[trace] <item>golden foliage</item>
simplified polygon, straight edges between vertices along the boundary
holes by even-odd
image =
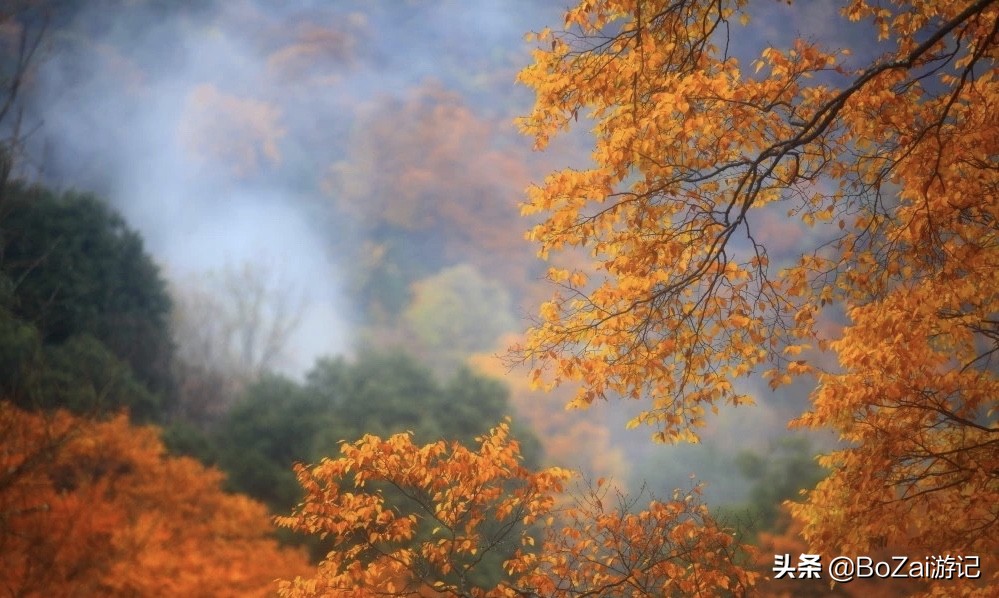
[[[761,371],[775,389],[804,375],[816,377],[811,410],[796,425],[834,429],[844,446],[823,460],[833,472],[794,512],[812,549],[830,554],[896,546],[943,553],[977,555],[991,562],[999,551],[999,451],[996,403],[999,391],[994,355],[999,351],[999,118],[996,62],[999,39],[999,5],[992,0],[845,4],[844,18],[871,22],[888,53],[856,67],[843,51],[831,51],[800,39],[787,49],[767,47],[748,69],[717,44],[747,7],[744,2],[600,0],[583,2],[566,13],[564,33],[545,30],[533,36],[540,45],[519,80],[537,93],[534,110],[519,123],[539,149],[581,117],[594,124],[593,167],[556,172],[531,190],[522,212],[542,217],[529,236],[540,244],[540,256],[575,248],[589,249],[598,265],[586,278],[553,267],[548,276],[559,288],[518,352],[547,383],[582,382],[572,405],[583,406],[605,396],[646,397],[651,406],[632,423],[655,425],[659,441],[695,440],[709,410],[750,402],[732,383]],[[781,241],[761,234],[760,225],[778,211],[809,231],[796,255],[767,252]],[[843,329],[819,325],[839,311],[849,320]],[[994,591],[974,583],[969,591]]]
[[[555,495],[570,476],[569,471],[555,468],[532,474],[519,464],[519,445],[509,437],[509,424],[502,423],[481,439],[477,453],[457,443],[438,442],[421,447],[413,444],[410,434],[398,434],[384,440],[372,435],[341,446],[341,458],[324,460],[314,467],[296,466],[297,477],[305,490],[305,500],[290,517],[277,517],[278,524],[305,533],[332,537],[334,546],[312,579],[299,578],[282,584],[282,596],[323,596],[339,590],[346,595],[420,595],[430,592],[470,595],[468,576],[489,552],[533,541],[526,529],[551,510]],[[391,488],[403,497],[403,510],[387,506],[383,488]],[[431,528],[417,540],[419,526]]]
[[[104,422],[88,421],[61,411],[50,414],[24,412],[5,402],[0,402],[0,590],[11,596],[266,596],[274,591],[273,579],[303,571],[308,563],[301,552],[279,548],[270,536],[272,529],[264,506],[244,497],[221,492],[221,474],[187,458],[168,458],[154,428],[134,428],[123,415]]]
[[[707,508],[700,500],[701,486],[686,493],[675,491],[670,501],[652,500],[643,511],[636,511],[637,501],[620,494],[613,496],[607,485],[598,480],[597,485],[574,494],[571,506],[558,514],[564,524],[549,527],[539,556],[525,559],[535,567],[519,581],[519,587],[530,590],[528,595],[561,597],[626,595],[636,597],[746,595],[761,577],[735,563],[742,557],[739,553],[752,554],[750,548],[736,544],[731,531],[721,528],[710,516]]]
[[[617,587],[630,587],[634,596],[690,595],[730,590],[739,595],[757,579],[732,561],[738,549],[731,533],[716,526],[694,493],[674,496],[669,502],[652,502],[644,512],[628,512],[635,503],[624,500],[613,509],[604,484],[582,494],[567,508],[557,506],[570,472],[555,467],[534,474],[519,465],[519,447],[509,436],[509,425],[503,422],[481,439],[478,451],[444,441],[416,447],[407,433],[384,439],[369,435],[341,446],[341,457],[295,468],[307,497],[291,516],[276,519],[281,526],[333,539],[333,548],[312,577],[281,582],[281,596],[456,596],[507,597],[540,595],[554,597],[579,596],[582,590],[601,596]],[[469,577],[490,551],[513,554],[503,565],[508,575],[490,588],[473,585]],[[534,524],[546,525],[546,539],[538,546],[531,529]],[[388,492],[403,502],[387,503]]]

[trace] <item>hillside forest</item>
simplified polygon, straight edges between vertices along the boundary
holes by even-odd
[[[571,6],[539,0],[268,2],[259,0],[16,0],[0,5],[0,597],[311,596],[527,597],[640,596],[995,596],[999,584],[999,0],[878,1],[582,0]]]

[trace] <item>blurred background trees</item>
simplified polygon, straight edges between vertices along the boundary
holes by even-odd
[[[302,301],[294,289],[272,268],[263,263],[247,263],[239,265],[230,264],[218,270],[210,271],[173,281],[170,291],[174,299],[171,321],[173,333],[177,343],[175,368],[179,379],[179,406],[185,420],[208,425],[223,414],[247,385],[284,365],[289,351],[291,338],[301,322]]]

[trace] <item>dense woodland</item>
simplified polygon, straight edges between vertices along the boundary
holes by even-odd
[[[847,2],[834,13],[845,32],[796,37],[767,21],[783,14],[801,27],[823,9],[732,2],[589,0],[559,13],[524,2],[521,53],[504,50],[517,18],[484,28],[479,46],[441,25],[436,9],[418,4],[363,3],[267,10],[259,3],[24,1],[0,10],[0,592],[17,596],[992,596],[999,585],[999,370],[999,200],[997,76],[999,1]],[[978,558],[967,575],[845,582],[778,576],[777,556],[834,556]],[[197,227],[220,214],[217,251],[246,233],[257,256],[186,269],[183,251],[207,253]],[[421,28],[447,42],[439,61],[396,64],[383,35]],[[406,91],[367,95],[368,73],[401,71]],[[482,7],[454,9],[464,26],[499,17]],[[292,259],[267,263],[283,229]],[[286,277],[303,263],[315,288],[300,288]],[[741,436],[740,418],[758,427],[765,444]],[[641,450],[621,445],[629,430],[643,432]],[[204,68],[184,53],[218,51]],[[685,474],[688,465],[710,469],[709,482]],[[336,295],[314,295],[334,279]]]

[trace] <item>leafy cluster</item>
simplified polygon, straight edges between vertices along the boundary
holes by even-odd
[[[621,593],[634,596],[713,595],[726,591],[743,594],[757,579],[736,563],[738,548],[730,531],[718,527],[692,493],[664,502],[653,501],[645,511],[629,512],[634,503],[602,504],[608,490],[601,482],[598,488],[572,499],[563,493],[572,473],[555,467],[534,473],[521,466],[518,443],[510,438],[509,423],[502,423],[480,438],[477,452],[457,443],[438,442],[418,447],[407,433],[384,439],[371,435],[341,446],[341,457],[295,468],[307,497],[290,517],[278,517],[278,525],[333,538],[333,547],[312,577],[281,582],[281,596],[427,596],[507,597],[532,596],[567,597]],[[494,554],[504,555],[506,576],[483,583],[475,571]],[[537,544],[531,525],[545,524],[544,541]],[[389,508],[384,495],[391,491],[405,498]]]
[[[300,551],[277,547],[265,506],[246,497],[222,492],[222,474],[188,458],[168,457],[154,427],[133,427],[123,415],[99,422],[60,411],[27,412],[3,401],[0,405],[0,589],[7,595],[193,596],[264,596],[270,594],[274,576],[303,572],[308,562]]]
[[[534,109],[520,124],[540,148],[581,117],[594,125],[593,167],[556,172],[531,190],[523,212],[541,216],[530,236],[540,244],[540,255],[584,247],[595,259],[591,272],[551,268],[549,277],[561,290],[540,309],[540,319],[520,349],[520,357],[535,364],[535,377],[550,384],[581,381],[574,407],[608,396],[645,397],[652,403],[632,424],[653,424],[659,441],[696,440],[710,408],[753,401],[735,382],[762,372],[773,388],[813,375],[812,407],[795,425],[836,431],[844,445],[821,460],[833,472],[794,510],[811,549],[828,554],[891,546],[938,553],[996,555],[999,487],[996,406],[999,384],[994,358],[999,345],[999,202],[999,124],[996,120],[999,7],[994,1],[847,2],[841,12],[848,21],[868,21],[887,52],[852,65],[848,53],[799,39],[789,48],[766,47],[748,70],[727,51],[732,19],[750,22],[747,2],[606,0],[583,2],[566,12],[565,31],[540,31],[533,61],[519,76],[537,94]],[[789,247],[779,236],[792,231],[801,238]],[[773,228],[774,214],[787,214],[781,230]]]

